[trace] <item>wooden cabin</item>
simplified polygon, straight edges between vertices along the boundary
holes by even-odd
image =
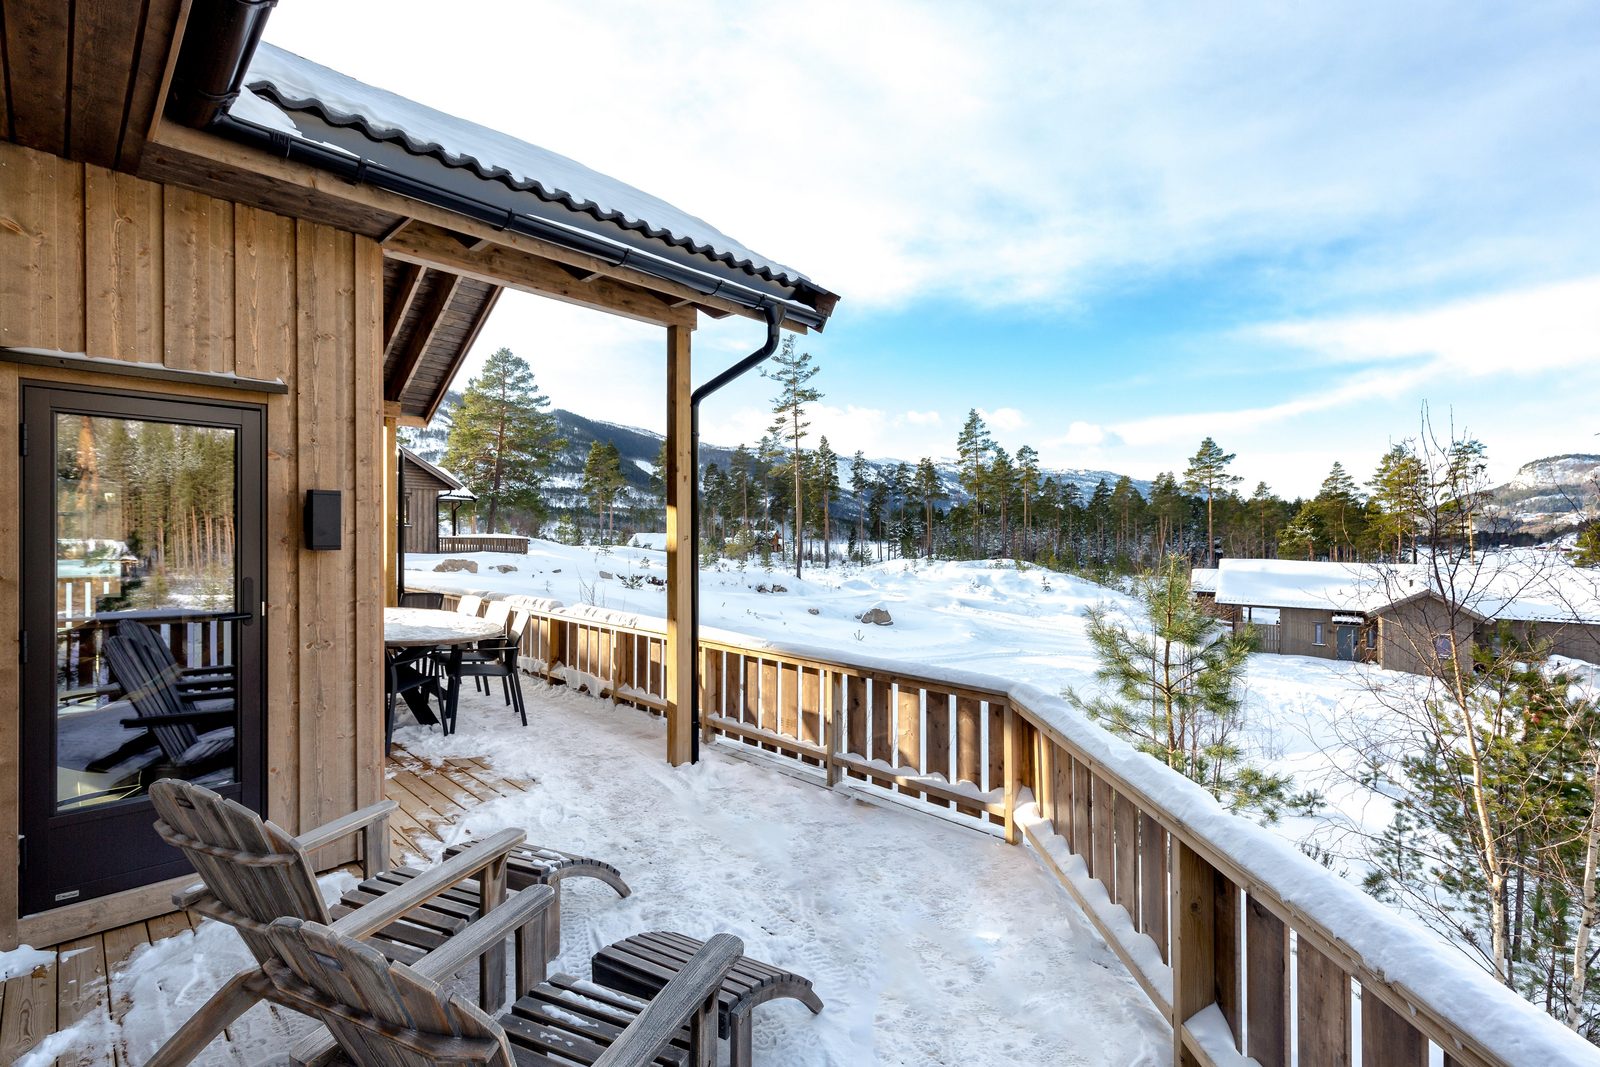
[[[0,412],[21,428],[20,447],[0,456],[0,484],[21,487],[0,508],[0,631],[13,646],[0,670],[0,946],[56,943],[164,911],[189,867],[153,835],[146,785],[171,773],[206,782],[296,832],[382,798],[382,609],[398,597],[398,427],[429,419],[506,286],[660,326],[668,372],[669,538],[668,759],[690,759],[691,733],[691,338],[701,315],[748,317],[753,350],[784,329],[821,329],[837,297],[671,206],[566,159],[413,103],[260,42],[272,5],[242,0],[5,0],[0,79]],[[212,709],[157,728],[126,698],[131,685],[108,666],[111,643],[148,633],[179,667],[216,669],[225,680]],[[111,544],[134,576],[89,620],[65,617],[56,598],[61,538]]]
[[[440,553],[440,524],[439,517],[441,498],[447,498],[452,503],[463,498],[472,499],[464,484],[447,471],[425,460],[408,449],[400,447],[400,478],[402,497],[401,524],[404,532],[403,543],[405,553]]]
[[[1519,637],[1547,643],[1553,654],[1600,664],[1600,577],[1578,571],[1557,559],[1538,561],[1528,557],[1487,555],[1473,561],[1443,560],[1438,567],[1414,564],[1370,564],[1293,560],[1226,559],[1194,586],[1194,594],[1207,611],[1238,626],[1255,625],[1264,651],[1336,660],[1370,662],[1387,669],[1416,674],[1433,673],[1441,661],[1470,656],[1475,643],[1492,639],[1500,623],[1508,624]]]

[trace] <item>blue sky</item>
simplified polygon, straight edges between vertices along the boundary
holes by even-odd
[[[1107,468],[1141,477],[1180,467],[1207,433],[1237,455],[1236,472],[1288,495],[1312,492],[1336,458],[1364,477],[1390,442],[1417,434],[1421,407],[1486,441],[1497,476],[1539,455],[1600,450],[1600,5],[1581,3],[1078,4],[879,2],[756,5],[745,3],[515,3],[391,4],[377,23],[364,4],[283,0],[269,22],[268,39],[355,76],[553,149],[661,196],[843,295],[826,334],[801,339],[822,366],[817,424],[837,451],[906,458],[949,455],[966,410],[979,407],[1003,446],[1035,445],[1048,465]],[[509,293],[480,338],[479,355],[505,344],[528,358],[555,405],[633,425],[663,426],[664,342],[658,330]],[[702,432],[717,443],[753,442],[766,422],[771,385],[753,378],[707,402]],[[731,318],[696,334],[697,377],[704,378],[760,343],[759,325]]]

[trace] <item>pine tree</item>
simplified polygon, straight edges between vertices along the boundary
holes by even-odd
[[[823,561],[825,570],[830,566],[831,554],[831,504],[837,497],[839,488],[838,467],[838,458],[829,445],[826,435],[821,435],[815,455],[815,473],[813,477],[815,497],[821,512],[821,530],[824,548]]]
[[[1018,486],[1022,500],[1022,522],[1024,543],[1029,547],[1031,555],[1032,537],[1032,514],[1033,502],[1039,492],[1041,484],[1041,475],[1037,450],[1026,444],[1018,449],[1016,460]]]
[[[984,422],[976,409],[971,409],[958,436],[957,447],[959,466],[959,483],[971,500],[974,512],[973,535],[973,552],[975,556],[982,556],[983,497],[989,454],[995,445]]]
[[[924,513],[924,555],[928,558],[932,558],[936,501],[943,498],[944,494],[937,469],[931,457],[923,457],[917,465],[915,479],[917,491],[923,501]]]
[[[515,509],[537,514],[540,508],[539,488],[565,441],[560,438],[555,417],[547,411],[550,401],[537,389],[530,365],[503,347],[489,356],[481,373],[469,382],[461,403],[453,416],[444,458],[445,465],[460,476],[486,507],[487,532],[497,533],[502,512]]]
[[[582,487],[607,539],[613,535],[613,517],[615,501],[626,483],[622,473],[620,452],[613,442],[592,441],[584,466]]]
[[[1204,495],[1207,507],[1207,565],[1215,568],[1216,562],[1213,501],[1218,492],[1239,483],[1242,478],[1228,473],[1227,469],[1237,456],[1231,453],[1224,453],[1212,438],[1205,437],[1197,452],[1190,460],[1184,475],[1183,487],[1188,492]]]
[[[1365,526],[1361,500],[1355,482],[1339,461],[1335,461],[1315,500],[1325,534],[1329,541],[1330,559],[1355,559],[1359,554],[1359,546]]]
[[[1112,690],[1088,700],[1070,689],[1064,694],[1068,700],[1150,755],[1202,785],[1230,806],[1261,808],[1271,817],[1290,799],[1287,778],[1267,774],[1247,764],[1235,739],[1243,702],[1243,681],[1254,636],[1250,629],[1235,634],[1201,611],[1191,593],[1187,564],[1175,557],[1137,579],[1136,594],[1142,618],[1136,623],[1118,618],[1108,604],[1087,609],[1088,635],[1099,662],[1095,676]]]
[[[1467,544],[1469,560],[1475,552],[1475,515],[1479,507],[1488,496],[1488,487],[1485,480],[1488,464],[1486,446],[1480,441],[1470,438],[1453,438],[1448,448],[1444,473],[1447,493],[1456,519],[1454,524],[1457,535],[1464,538]]]
[[[822,398],[821,392],[808,384],[820,368],[811,364],[812,356],[808,353],[796,353],[793,335],[785,336],[782,348],[770,366],[763,368],[763,375],[778,383],[780,392],[773,400],[772,412],[776,417],[770,432],[784,438],[788,445],[793,478],[795,573],[797,578],[802,576],[803,552],[803,473],[802,448],[810,423],[806,416],[806,408]]]
[[[857,513],[855,542],[859,548],[865,541],[866,515],[866,497],[868,492],[871,469],[866,460],[863,452],[858,450],[852,458],[850,473],[850,491],[856,502]]]
[[[1600,523],[1592,522],[1582,530],[1576,541],[1571,558],[1572,563],[1579,567],[1600,567]]]
[[[1376,506],[1375,533],[1384,552],[1393,544],[1393,561],[1400,562],[1404,560],[1406,539],[1411,539],[1412,562],[1416,561],[1418,535],[1426,496],[1425,475],[1422,463],[1408,443],[1393,445],[1382,457],[1372,479],[1368,484],[1372,491],[1372,501]]]

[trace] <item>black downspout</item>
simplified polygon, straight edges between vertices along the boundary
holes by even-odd
[[[690,518],[692,563],[695,578],[690,587],[689,637],[691,644],[691,762],[698,762],[699,754],[701,713],[700,702],[699,614],[700,505],[698,416],[701,402],[770,357],[778,348],[780,328],[785,316],[784,308],[769,304],[762,308],[767,322],[767,337],[762,347],[691,392],[690,432],[691,436],[692,485]]]
[[[403,457],[396,449],[397,475],[396,522],[397,590],[396,606],[404,606],[406,583],[404,575],[406,558],[405,541],[405,478]]]

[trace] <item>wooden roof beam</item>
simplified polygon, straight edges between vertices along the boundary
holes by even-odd
[[[386,358],[397,333],[415,299],[426,271],[421,267],[409,263],[402,266],[395,291],[387,302],[384,313],[383,351]]]
[[[586,283],[575,278],[563,264],[496,244],[474,251],[465,248],[449,229],[417,223],[383,247],[386,257],[463,275],[660,326],[679,326],[693,330],[697,316],[693,307],[669,308],[659,293],[605,277]]]
[[[390,378],[386,384],[385,397],[387,401],[399,401],[412,381],[425,353],[431,345],[462,281],[461,275],[451,275],[446,279],[441,279],[423,307],[415,330],[409,339]]]

